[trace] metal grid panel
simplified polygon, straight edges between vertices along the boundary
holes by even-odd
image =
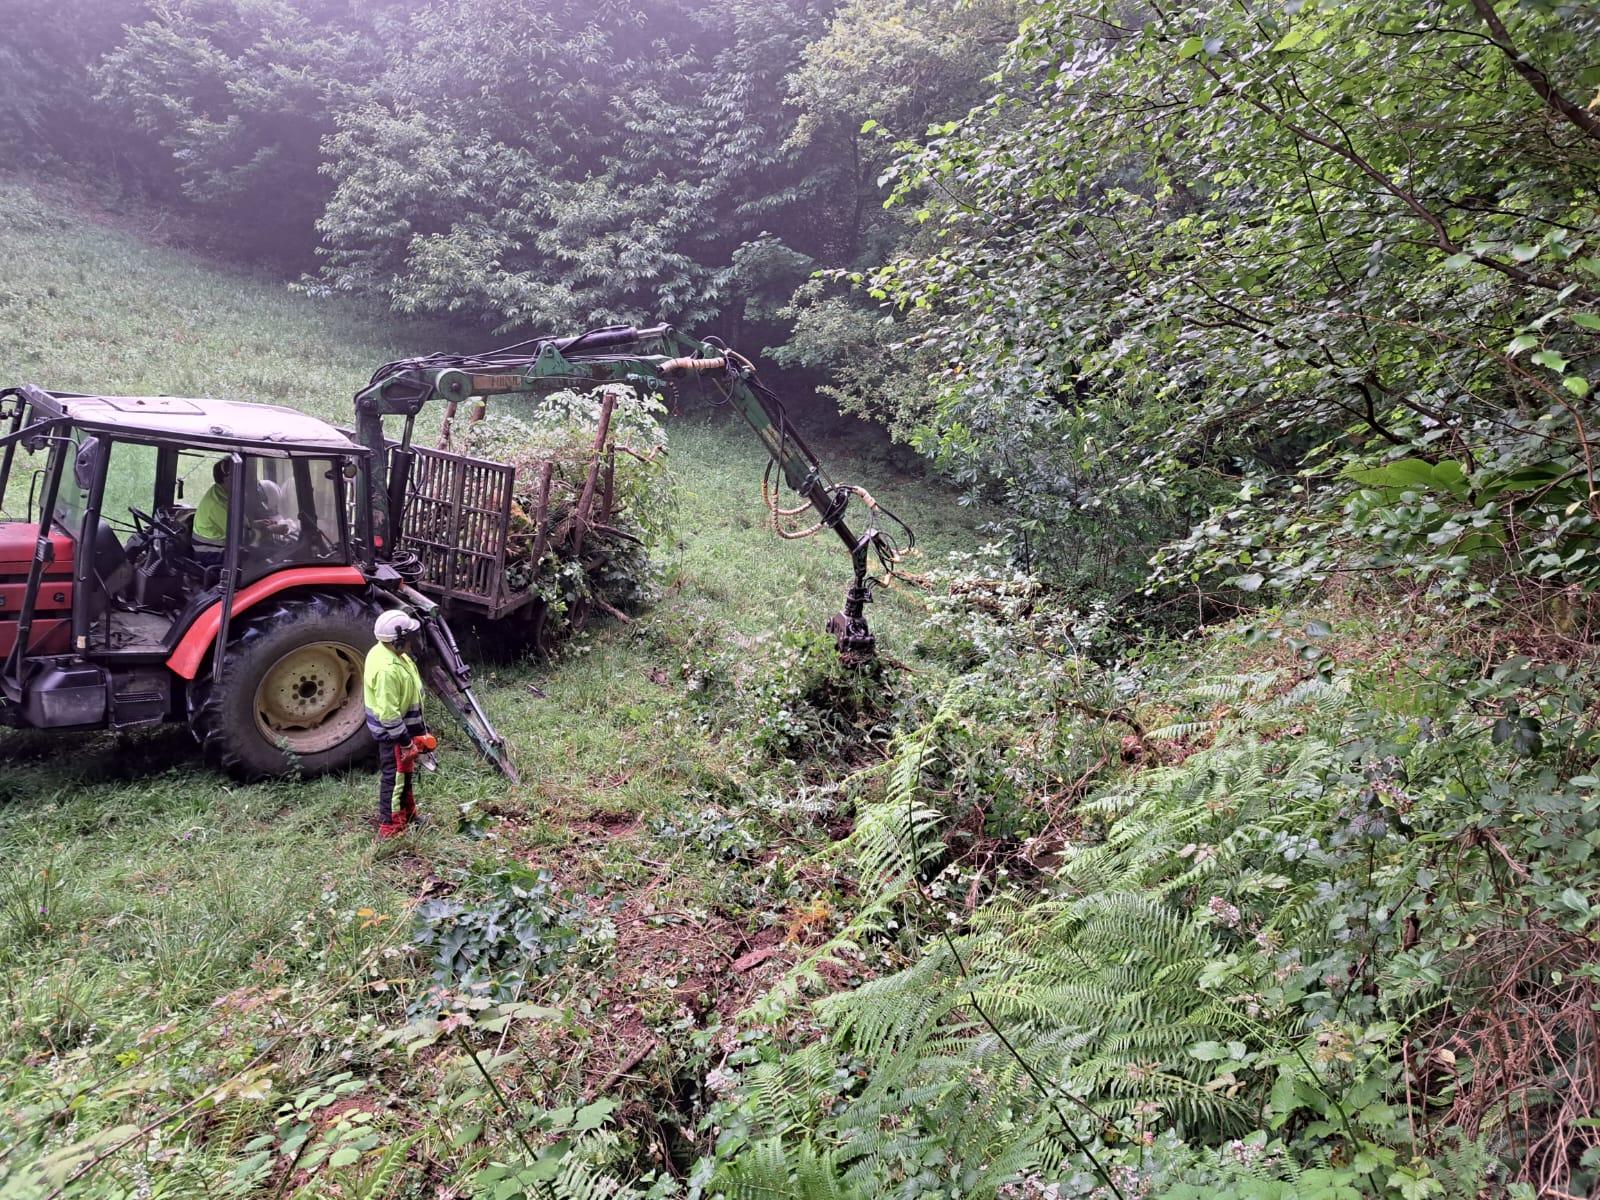
[[[491,615],[498,615],[508,600],[504,569],[515,477],[514,467],[439,451],[416,448],[403,525],[403,545],[422,561],[424,590],[444,599],[462,601],[487,608]]]

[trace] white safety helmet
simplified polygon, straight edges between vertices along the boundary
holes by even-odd
[[[383,612],[376,620],[374,626],[374,634],[379,642],[392,643],[403,637],[415,632],[420,628],[420,623],[413,617],[404,611],[396,609]]]

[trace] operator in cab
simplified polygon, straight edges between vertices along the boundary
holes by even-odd
[[[198,503],[193,519],[192,538],[196,559],[206,565],[221,562],[225,553],[233,467],[232,459],[222,458],[213,465],[213,483]],[[261,538],[282,539],[293,535],[293,524],[276,513],[282,493],[270,481],[257,481],[247,511],[245,541],[250,545]]]
[[[419,823],[414,792],[414,776],[419,756],[436,750],[437,742],[424,725],[422,708],[423,688],[420,672],[410,653],[412,640],[421,627],[417,620],[403,611],[388,610],[378,617],[373,628],[377,642],[366,655],[363,678],[367,728],[377,745],[379,760],[378,836],[386,840],[403,832],[409,825]],[[405,779],[399,812],[392,807],[397,775]]]

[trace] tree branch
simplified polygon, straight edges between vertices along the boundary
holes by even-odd
[[[1352,144],[1340,145],[1291,119],[1286,111],[1273,108],[1239,84],[1227,79],[1207,62],[1199,61],[1198,66],[1227,93],[1234,96],[1296,136],[1316,145],[1345,160],[1385,192],[1397,199],[1434,233],[1434,243],[1447,254],[1466,253],[1474,261],[1493,270],[1522,285],[1557,292],[1566,288],[1564,281],[1532,273],[1494,256],[1476,251],[1466,251],[1451,235],[1441,216],[1424,205],[1417,195],[1405,188],[1356,150]],[[1600,295],[1587,287],[1579,287],[1576,293],[1589,301],[1600,299]]]
[[[1473,7],[1490,31],[1493,43],[1506,55],[1512,67],[1550,109],[1563,117],[1590,138],[1600,140],[1600,121],[1591,113],[1557,91],[1543,70],[1518,51],[1511,41],[1508,30],[1497,14],[1492,0],[1471,0]]]

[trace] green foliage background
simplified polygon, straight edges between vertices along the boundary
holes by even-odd
[[[532,5],[495,0],[359,3],[342,0],[186,0],[57,6],[6,0],[0,15],[12,32],[0,94],[0,160],[65,165],[184,208],[231,254],[304,273],[307,289],[373,296],[399,313],[449,315],[471,327],[561,329],[661,318],[745,344],[787,341],[793,322],[780,311],[815,267],[871,265],[894,243],[905,222],[882,212],[876,185],[889,147],[858,132],[869,114],[911,136],[973,103],[1015,27],[1010,3],[841,6],[818,0],[620,0]]]

